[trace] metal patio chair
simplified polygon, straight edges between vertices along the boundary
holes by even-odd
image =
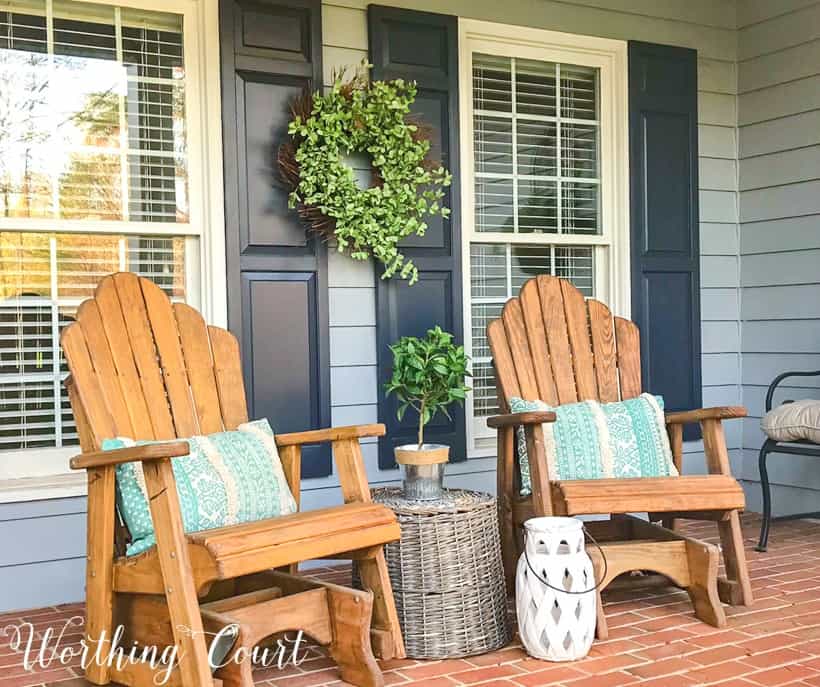
[[[778,441],[768,437],[761,447],[759,455],[759,468],[763,502],[763,518],[759,541],[756,550],[763,553],[767,550],[770,525],[773,519],[771,515],[771,492],[767,466],[767,458],[770,453],[782,453],[820,458],[820,445],[806,440],[790,442]],[[765,413],[769,413],[772,409],[772,402],[775,391],[782,381],[791,377],[820,377],[820,370],[814,371],[788,371],[777,376],[769,386],[765,401]],[[820,511],[787,515],[775,519],[780,520],[798,519],[808,517],[820,517]],[[794,402],[787,399],[784,404]]]

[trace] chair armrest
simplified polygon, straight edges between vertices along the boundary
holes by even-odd
[[[71,468],[76,470],[116,465],[135,461],[144,462],[149,461],[164,460],[176,457],[184,456],[190,453],[189,441],[170,441],[161,443],[149,444],[110,450],[84,453],[71,459],[70,464]]]
[[[745,407],[739,406],[725,406],[723,407],[713,407],[687,411],[672,412],[666,413],[665,420],[667,425],[671,425],[695,423],[705,420],[719,420],[746,417],[747,413]]]
[[[486,419],[487,425],[492,428],[500,428],[514,426],[540,424],[547,422],[556,422],[556,416],[554,412],[550,411],[527,411],[518,413],[492,416]]]
[[[369,425],[359,425],[330,428],[293,433],[279,434],[275,436],[277,447],[282,447],[298,445],[340,441],[350,439],[358,439],[368,437],[378,437],[384,435],[386,430],[384,424],[371,424]]]
[[[784,380],[790,377],[803,377],[820,376],[820,370],[814,371],[788,371],[777,376],[769,386],[765,400],[765,412],[769,412],[772,408],[773,395],[778,385]]]

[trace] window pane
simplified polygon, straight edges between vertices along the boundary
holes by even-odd
[[[594,255],[592,247],[570,247],[560,246],[555,248],[555,275],[570,280],[586,297],[594,297]]]
[[[182,18],[175,14],[138,11],[66,0],[54,0],[51,34],[45,18],[45,1],[25,0],[4,11],[0,5],[0,214],[7,217],[35,217],[80,220],[124,220],[172,222],[188,222],[187,169]],[[49,38],[54,51],[49,56]]]
[[[598,233],[599,221],[599,186],[592,184],[565,182],[562,186],[562,221],[565,233],[582,234],[593,234]]]
[[[473,103],[474,110],[486,110],[510,113],[511,109],[512,78],[511,73],[511,58],[475,54],[473,61]]]
[[[516,112],[519,114],[545,116],[556,116],[556,92],[555,85],[556,71],[553,63],[530,60],[518,59],[516,63],[515,73],[516,83]]]
[[[69,445],[76,442],[76,433],[62,380],[69,371],[59,349],[59,334],[63,327],[74,321],[77,305],[91,295],[103,276],[115,271],[128,270],[150,278],[175,300],[185,300],[185,237],[34,233],[0,231],[0,450]]]
[[[551,246],[535,245],[514,245],[510,247],[511,253],[511,296],[517,295],[526,281],[541,274],[551,274]]]
[[[475,117],[475,150],[476,164],[475,171],[480,174],[496,174],[511,175],[513,170],[512,165],[512,122],[508,119],[502,119],[480,116]]]
[[[598,88],[597,84],[598,76],[597,69],[589,67],[561,64],[561,72],[560,113],[562,118],[585,119],[597,119],[597,98]]]
[[[513,205],[513,181],[509,179],[502,179],[496,180],[477,178],[475,182],[475,229],[480,232],[512,232],[514,220]]]
[[[562,123],[561,140],[562,154],[561,159],[562,177],[581,177],[594,179],[598,177],[598,152],[597,127],[580,124],[568,123]]]
[[[600,233],[598,187],[591,185],[599,182],[599,125],[597,120],[598,70],[590,67],[541,61],[473,54],[474,153],[476,178],[476,207],[475,230],[479,232],[557,233],[580,234]],[[589,185],[579,185],[581,179]]]
[[[555,122],[547,122],[519,120],[517,126],[516,146],[517,152],[518,174],[536,176],[557,176],[557,145],[556,136],[557,126]]]
[[[518,222],[519,232],[554,233],[558,232],[557,182],[532,179],[518,180]]]
[[[480,298],[505,298],[508,292],[507,269],[507,250],[505,244],[472,244],[470,248],[471,252],[471,295],[473,300]]]

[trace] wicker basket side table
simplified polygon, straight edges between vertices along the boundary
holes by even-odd
[[[396,514],[401,527],[401,540],[384,548],[408,657],[434,659],[475,655],[495,650],[510,642],[512,634],[507,612],[505,583],[500,548],[495,499],[490,495],[471,491],[446,489],[441,500],[433,501],[412,501],[404,498],[400,488],[373,489],[373,499],[391,508]]]

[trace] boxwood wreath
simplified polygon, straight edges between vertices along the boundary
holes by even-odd
[[[424,217],[437,216],[448,218],[450,210],[441,203],[445,188],[451,184],[451,174],[440,164],[427,159],[430,148],[428,130],[409,112],[417,91],[415,83],[402,80],[368,82],[366,69],[360,68],[351,80],[344,82],[340,74],[327,94],[305,92],[291,104],[292,118],[287,131],[292,138],[278,150],[280,174],[290,189],[289,207],[296,208],[310,230],[327,240],[335,237],[339,251],[347,252],[354,259],[364,260],[372,256],[384,265],[383,279],[399,274],[413,285],[418,279],[417,267],[399,251],[398,243],[412,234],[423,236],[427,227]],[[343,154],[366,153],[372,161],[372,182],[369,188],[359,188],[352,167],[344,163]]]

